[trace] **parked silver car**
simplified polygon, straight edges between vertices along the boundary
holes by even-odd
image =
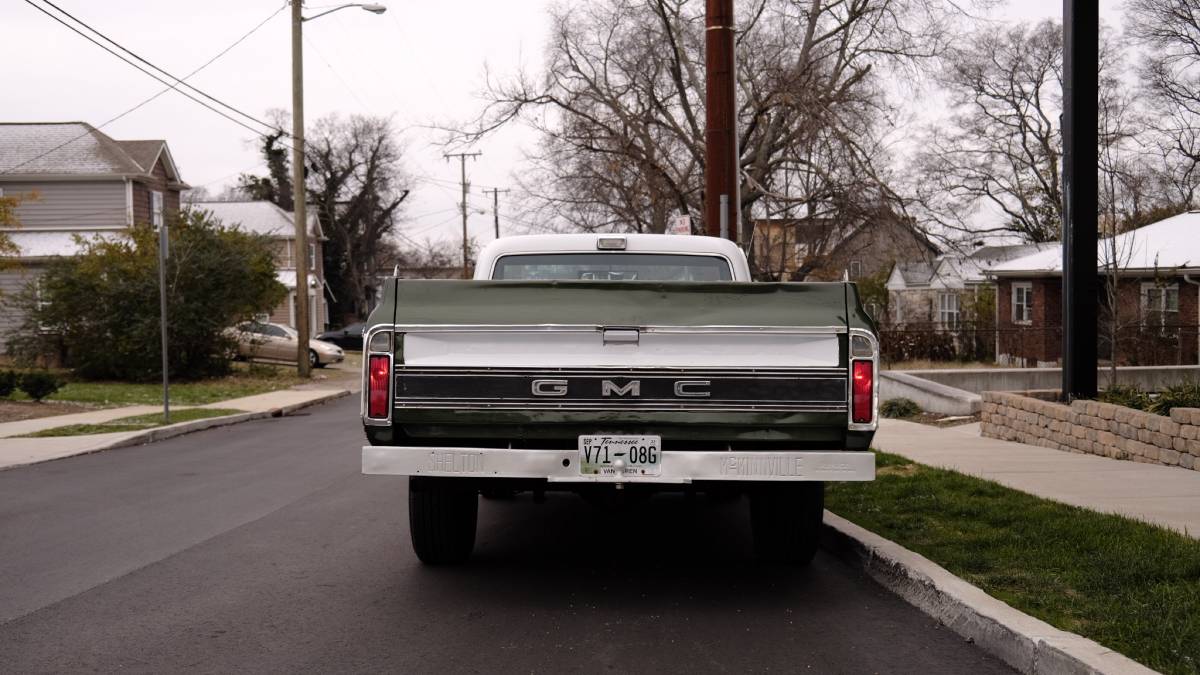
[[[279,324],[253,321],[243,323],[227,330],[227,334],[237,342],[237,357],[246,359],[295,362],[298,351],[298,333],[291,327]],[[341,363],[344,359],[344,351],[336,345],[313,339],[309,342],[309,362],[311,366],[319,368],[334,363]]]

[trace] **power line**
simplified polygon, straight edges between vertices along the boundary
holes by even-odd
[[[433,225],[422,228],[413,232],[412,235],[420,235],[442,227],[459,218],[459,215],[456,213],[448,218]]]
[[[404,216],[402,220],[412,221],[431,216],[453,211],[457,213],[459,208],[453,207],[451,208],[446,208],[411,216]]]
[[[200,66],[184,76],[183,80],[187,80],[203,70],[237,46],[256,32],[288,5],[284,4],[280,8],[224,49]],[[172,84],[117,115],[105,121],[94,128],[100,130],[132,113],[150,103],[169,91],[176,90],[177,84]],[[0,173],[10,173],[21,167],[40,159],[90,134],[89,130],[46,151],[5,170]]]
[[[169,82],[146,70],[67,23],[29,0],[24,1],[74,32],[135,68],[163,84],[171,86]],[[186,92],[177,90],[177,92],[206,108],[250,131],[257,136],[266,137],[267,135],[243,122],[191,95]]]
[[[187,83],[117,42],[100,31],[60,7],[51,0],[41,0],[46,4],[101,38],[131,56],[136,60],[174,80],[179,84],[191,90],[215,103],[224,107],[268,129],[275,131],[276,127],[219,99],[196,87]],[[44,13],[74,30],[74,28],[36,4],[31,0],[25,0],[26,3],[37,8]]]
[[[459,182],[447,179],[442,179],[424,175],[413,177],[412,180],[420,182],[427,182],[432,184],[437,188],[439,184],[447,186],[459,187]],[[499,186],[483,185],[479,185],[479,187],[491,189]]]
[[[318,47],[306,33],[303,38],[309,47],[315,52],[318,57],[326,66],[335,77],[359,104],[365,110],[370,111],[372,107],[367,105],[352,87],[348,83],[326,58]]]

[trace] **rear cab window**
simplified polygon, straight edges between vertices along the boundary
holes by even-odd
[[[535,280],[558,281],[578,280],[603,281],[732,281],[730,262],[721,256],[644,253],[587,252],[582,253],[515,254],[498,257],[491,276],[495,280]]]

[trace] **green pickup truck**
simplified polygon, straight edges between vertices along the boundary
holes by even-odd
[[[369,444],[361,449],[364,474],[408,476],[411,538],[417,557],[429,564],[463,561],[473,550],[480,495],[571,490],[601,505],[636,508],[637,498],[659,490],[748,494],[756,553],[767,559],[806,564],[816,551],[822,521],[824,481],[872,481],[876,468],[869,446],[877,425],[878,342],[875,328],[851,283],[751,283],[744,253],[729,241],[709,237],[581,234],[514,237],[496,240],[480,254],[473,281],[390,280],[365,329],[362,419]]]

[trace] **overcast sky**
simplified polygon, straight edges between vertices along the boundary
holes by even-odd
[[[402,231],[414,239],[458,237],[459,166],[442,160],[441,135],[421,128],[428,123],[464,119],[478,111],[485,63],[494,73],[511,73],[521,66],[537,69],[547,28],[546,10],[552,0],[441,0],[433,2],[386,2],[390,10],[381,16],[350,8],[305,24],[306,116],[310,122],[329,113],[388,115],[403,132],[409,172],[416,178]],[[0,62],[5,64],[0,117],[7,121],[86,121],[97,126],[164,88],[159,84],[60,25],[21,0],[0,4]],[[282,0],[210,0],[185,3],[156,0],[54,0],[58,5],[174,75],[189,73],[282,7]],[[172,91],[103,129],[117,139],[166,138],[185,181],[218,192],[242,173],[262,170],[254,134]],[[285,9],[239,45],[188,82],[245,111],[263,118],[271,108],[290,108],[290,26]],[[491,200],[480,192],[484,188],[509,186],[530,133],[514,129],[477,146],[484,156],[469,164],[473,209],[488,209],[470,216],[471,234],[486,243],[492,236]],[[993,13],[999,19],[1029,20],[1061,16],[1061,3],[1053,0],[1011,0]],[[1120,25],[1120,0],[1099,0],[1105,20]],[[310,0],[308,14],[341,3]],[[508,208],[501,204],[502,226]]]

